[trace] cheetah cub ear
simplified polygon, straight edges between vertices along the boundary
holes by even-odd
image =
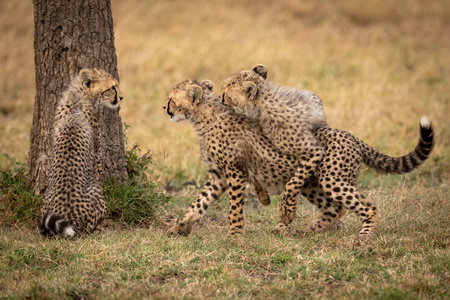
[[[83,87],[88,88],[90,88],[92,80],[93,80],[94,74],[91,69],[82,69],[79,73],[80,79],[81,77]]]
[[[257,64],[252,68],[252,72],[253,71],[265,79],[267,78],[267,75],[268,69],[265,65],[261,64]]]
[[[250,81],[245,81],[241,83],[250,101],[255,100],[257,95],[257,88],[256,84]]]
[[[202,89],[199,85],[193,84],[195,85],[191,85],[188,91],[189,96],[192,98],[192,103],[198,104],[201,101],[202,97]]]
[[[212,91],[214,86],[214,83],[210,80],[206,79],[202,81],[201,84],[201,85],[206,87],[207,88]]]

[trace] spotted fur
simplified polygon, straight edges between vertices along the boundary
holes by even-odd
[[[245,188],[247,181],[255,186],[260,201],[264,204],[270,204],[268,193],[278,194],[284,190],[284,186],[294,174],[298,164],[294,157],[278,151],[263,134],[258,124],[246,117],[235,113],[232,109],[221,105],[218,95],[212,92],[212,82],[207,80],[201,82],[186,80],[170,90],[167,102],[164,108],[173,121],[188,120],[194,127],[200,140],[200,151],[209,171],[209,179],[200,195],[194,201],[183,218],[172,228],[170,232],[185,235],[190,233],[194,224],[200,219],[210,205],[216,200],[228,189],[229,199],[229,235],[242,234],[244,225],[243,211]],[[310,187],[301,190],[311,194],[311,202],[315,199],[325,199],[324,192],[320,190],[317,180],[312,178]]]
[[[226,79],[222,87],[221,98],[223,104],[232,107],[236,112],[250,117],[260,124],[264,133],[279,151],[292,156],[299,162],[296,172],[287,184],[282,199],[281,214],[283,218],[282,223],[290,223],[296,214],[290,204],[295,203],[300,191],[299,187],[303,186],[308,178],[312,176],[316,170],[325,153],[323,145],[319,143],[313,131],[320,127],[326,127],[327,123],[320,98],[310,91],[287,87],[283,87],[266,80],[268,70],[264,65],[258,64],[250,70],[244,70],[232,75]]]
[[[106,205],[101,185],[94,179],[94,169],[96,165],[96,156],[94,150],[95,139],[98,128],[98,120],[104,106],[114,109],[118,109],[122,98],[117,80],[103,70],[91,69],[82,69],[79,74],[71,82],[68,89],[64,92],[56,110],[54,121],[52,160],[48,188],[44,198],[39,225],[40,233],[46,236],[53,236],[58,235],[65,238],[93,232],[105,217],[106,211]]]
[[[293,178],[287,183],[280,207],[280,221],[275,231],[280,232],[288,231],[295,216],[297,195],[301,193],[322,210],[322,217],[311,227],[311,231],[321,231],[336,223],[345,213],[348,208],[357,213],[364,226],[359,236],[373,235],[379,216],[377,208],[369,201],[363,199],[356,186],[356,181],[361,163],[364,162],[374,169],[387,173],[408,173],[421,164],[429,157],[434,145],[434,133],[432,125],[426,117],[422,119],[420,127],[420,140],[415,150],[407,155],[397,158],[388,156],[377,151],[349,133],[328,127],[323,119],[305,116],[319,116],[322,110],[321,102],[310,93],[280,87],[266,80],[267,68],[262,64],[230,76],[222,86],[222,102],[254,120],[261,126],[265,136],[281,151],[292,155],[301,161],[304,169],[299,168]],[[322,198],[310,200],[316,194],[301,191],[313,187],[323,190],[319,194]],[[309,103],[319,114],[305,113],[303,106],[304,101]],[[319,182],[308,182],[312,173]],[[317,148],[317,142],[324,147]],[[313,137],[305,138],[305,134]],[[310,149],[310,153],[303,150]]]
[[[410,172],[425,162],[430,155],[434,146],[434,132],[432,123],[424,116],[420,123],[420,138],[414,150],[404,156],[392,157],[379,152],[361,140],[347,132],[327,127],[316,129],[315,134],[319,141],[326,146],[325,155],[318,167],[316,174],[320,184],[326,195],[326,202],[316,204],[320,209],[331,205],[355,212],[358,216],[363,225],[359,235],[361,239],[373,236],[379,219],[379,212],[372,202],[364,197],[357,188],[357,178],[361,164],[364,163],[377,171],[387,174],[398,174]],[[315,231],[321,231],[336,223],[342,215],[342,211],[338,213],[331,211],[326,218],[319,221],[310,230]]]

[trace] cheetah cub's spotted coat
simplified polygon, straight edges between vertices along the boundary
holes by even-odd
[[[49,179],[48,190],[44,198],[39,225],[40,233],[46,236],[52,236],[59,235],[65,238],[93,232],[106,215],[106,204],[100,183],[95,180],[94,175],[95,160],[94,145],[100,114],[103,106],[118,110],[120,101],[123,99],[120,92],[118,81],[105,71],[94,69],[82,69],[72,81],[59,102],[56,110],[54,122],[52,161]]]
[[[267,68],[263,65],[256,65],[250,70],[244,70],[231,76],[224,82],[221,94],[222,103],[235,109],[235,111],[256,120],[261,126],[264,133],[279,151],[294,157],[299,164],[296,172],[287,184],[281,203],[294,203],[300,191],[296,186],[303,186],[308,178],[313,175],[324,155],[325,149],[318,141],[313,131],[320,127],[326,127],[327,123],[320,98],[310,91],[287,87],[282,87],[266,80],[267,74]],[[289,218],[293,217],[293,213],[289,213]]]
[[[264,65],[257,65],[251,70],[245,70],[231,76],[224,82],[222,90],[222,102],[256,121],[261,126],[264,133],[277,149],[301,159],[302,163],[309,157],[314,164],[306,164],[303,170],[299,169],[286,186],[280,207],[280,221],[275,231],[280,232],[288,231],[295,216],[297,195],[301,193],[322,210],[322,218],[311,227],[311,231],[321,231],[336,223],[345,213],[348,208],[356,213],[364,225],[359,237],[371,236],[374,232],[379,216],[377,208],[360,194],[356,187],[356,181],[362,161],[374,169],[387,173],[408,173],[421,164],[429,157],[434,145],[434,133],[432,125],[427,118],[422,118],[420,125],[420,140],[415,150],[404,156],[395,158],[382,154],[347,132],[327,127],[324,118],[306,118],[303,109],[303,102],[316,99],[316,112],[322,111],[322,106],[318,99],[308,93],[303,97],[302,91],[294,91],[288,88],[283,88],[266,81],[267,69]],[[311,195],[300,190],[317,186],[306,179],[313,174],[318,178],[320,189],[324,191],[319,198],[311,200]],[[302,149],[306,148],[313,152],[317,150],[320,155],[312,156]],[[304,133],[299,131],[304,130],[309,135],[305,143]],[[317,141],[326,148],[316,147]],[[303,124],[310,124],[306,128]]]
[[[209,179],[201,193],[192,204],[183,218],[172,228],[170,232],[185,235],[190,233],[194,224],[202,217],[208,207],[228,189],[229,201],[229,235],[242,234],[244,224],[243,211],[245,188],[247,181],[254,185],[261,203],[269,204],[267,190],[272,193],[279,193],[283,190],[284,186],[295,173],[297,162],[292,156],[284,154],[277,150],[262,133],[258,124],[241,115],[237,114],[230,108],[223,106],[220,102],[218,95],[212,92],[213,85],[211,81],[207,80],[200,82],[187,80],[178,84],[170,90],[166,104],[164,108],[173,122],[187,120],[193,125],[199,138],[201,155],[208,168],[209,174]],[[301,190],[313,196],[317,199],[319,192],[311,192],[314,188]]]

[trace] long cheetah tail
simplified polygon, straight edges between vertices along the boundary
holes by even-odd
[[[420,124],[420,138],[417,145],[413,151],[406,155],[399,157],[392,157],[384,154],[378,151],[361,141],[359,140],[363,154],[363,159],[366,164],[375,170],[387,173],[397,174],[410,172],[427,160],[433,149],[435,142],[435,134],[431,121],[426,117],[422,117]]]
[[[75,232],[69,222],[67,221],[60,215],[48,212],[41,217],[39,224],[39,230],[42,235],[50,237],[57,235],[59,235],[64,238],[69,238],[74,236]]]

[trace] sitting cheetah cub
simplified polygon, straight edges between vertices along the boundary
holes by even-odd
[[[58,235],[65,238],[93,232],[106,215],[106,205],[101,185],[94,178],[93,174],[95,161],[94,144],[99,118],[103,105],[112,109],[118,109],[122,98],[118,81],[105,71],[94,69],[82,69],[77,77],[72,80],[68,88],[63,94],[58,104],[55,115],[54,123],[52,159],[48,188],[43,203],[39,228],[41,234],[49,237]]]
[[[431,123],[425,116],[420,123],[420,139],[414,151],[402,157],[391,157],[377,151],[362,141],[347,132],[330,128],[324,124],[317,123],[309,128],[308,134],[313,135],[314,139],[326,148],[319,150],[322,157],[315,171],[313,167],[306,168],[310,173],[297,174],[287,183],[280,207],[280,222],[275,231],[280,232],[288,231],[290,224],[295,217],[296,203],[296,197],[301,191],[304,196],[310,196],[300,190],[311,185],[304,180],[313,173],[318,178],[320,187],[325,193],[326,201],[319,200],[313,203],[322,209],[322,219],[311,227],[311,231],[321,231],[331,226],[349,209],[356,212],[364,226],[359,235],[361,239],[372,236],[376,227],[379,216],[377,208],[360,194],[355,186],[360,166],[362,162],[379,171],[386,173],[404,173],[412,171],[429,157],[434,145],[434,131]],[[293,92],[276,86],[265,80],[267,75],[267,68],[262,65],[256,65],[253,69],[240,72],[229,77],[225,82],[222,89],[222,103],[233,108],[258,122],[261,126],[264,133],[275,146],[283,152],[290,153],[296,157],[301,151],[303,143],[299,138],[296,128],[302,128],[296,119],[298,106],[298,100],[291,98]],[[314,150],[314,146],[309,149]]]

